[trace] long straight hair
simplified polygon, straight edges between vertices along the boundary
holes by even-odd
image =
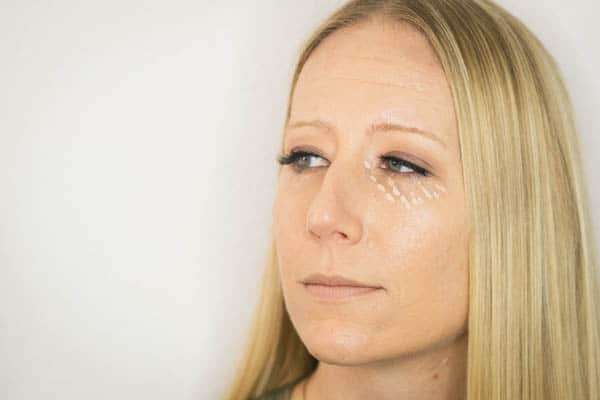
[[[600,297],[596,252],[579,140],[570,99],[555,61],[542,44],[520,21],[492,1],[482,0],[353,0],[340,7],[309,36],[300,52],[290,88],[285,126],[289,118],[294,89],[304,64],[316,47],[334,31],[362,23],[388,21],[412,24],[428,38],[442,65],[450,85],[457,117],[464,186],[472,226],[469,262],[469,288],[467,394],[469,400],[527,399],[531,400],[600,399]],[[267,255],[258,304],[245,348],[226,394],[227,400],[246,400],[311,374],[319,362],[308,352],[291,323],[284,304],[274,245],[273,240]]]

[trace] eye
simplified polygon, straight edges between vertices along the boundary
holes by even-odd
[[[308,164],[310,165],[310,159],[313,157],[324,159],[324,158],[317,154],[309,152],[298,150],[293,150],[287,155],[283,155],[278,157],[278,162],[282,165],[291,165],[294,167],[294,171],[300,173],[305,169],[310,167],[305,166]]]
[[[380,156],[379,159],[384,165],[395,173],[404,174],[403,172],[398,172],[403,168],[401,167],[406,167],[413,171],[412,173],[416,173],[423,176],[428,176],[431,174],[427,170],[413,163],[398,157],[390,156]]]
[[[431,174],[427,170],[413,163],[398,157],[390,156],[380,156],[379,159],[385,167],[382,168],[388,170],[393,174],[405,175],[418,174],[424,176],[428,176]],[[289,154],[280,156],[278,158],[278,162],[282,165],[292,165],[296,173],[302,173],[306,168],[310,168],[310,159],[314,157],[324,159],[323,157],[317,154],[305,151],[292,150]],[[409,168],[410,172],[402,172],[402,167]]]

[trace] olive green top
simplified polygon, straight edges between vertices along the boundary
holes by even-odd
[[[256,400],[289,400],[291,397],[291,391],[294,386],[288,385],[277,389],[276,389],[262,395]]]
[[[278,388],[276,388],[260,396],[255,400],[288,400],[291,398],[291,394],[295,384],[301,381],[305,377],[301,377],[303,378],[298,379]]]

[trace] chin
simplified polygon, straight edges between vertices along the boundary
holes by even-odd
[[[305,330],[302,339],[304,343],[311,355],[320,361],[330,364],[349,365],[359,365],[369,362],[373,357],[372,351],[374,341],[361,329],[354,326],[344,326],[338,323],[328,323],[321,321],[317,326],[313,326]]]

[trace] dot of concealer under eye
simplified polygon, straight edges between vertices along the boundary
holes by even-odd
[[[433,198],[430,192],[425,188],[423,184],[419,181],[420,188],[429,199],[431,199]]]
[[[447,193],[447,190],[443,187],[436,183],[434,183],[434,187],[435,185],[437,189],[438,188],[441,191],[445,193]]]
[[[392,188],[392,193],[396,196],[400,196],[401,194],[401,192],[399,192],[395,184],[392,179],[388,177],[388,183]]]
[[[421,198],[417,196],[418,197],[415,197],[414,192],[410,192],[411,197],[413,204],[415,204],[416,205],[421,203]]]
[[[405,196],[401,195],[401,197],[400,197],[404,205],[409,209],[411,208],[411,206],[409,202],[408,201]]]
[[[385,192],[386,192],[386,190],[384,186],[380,184],[378,184],[377,187],[380,191]]]
[[[391,195],[388,193],[386,193],[386,198],[390,201],[394,203],[395,201],[395,200],[392,195]]]

